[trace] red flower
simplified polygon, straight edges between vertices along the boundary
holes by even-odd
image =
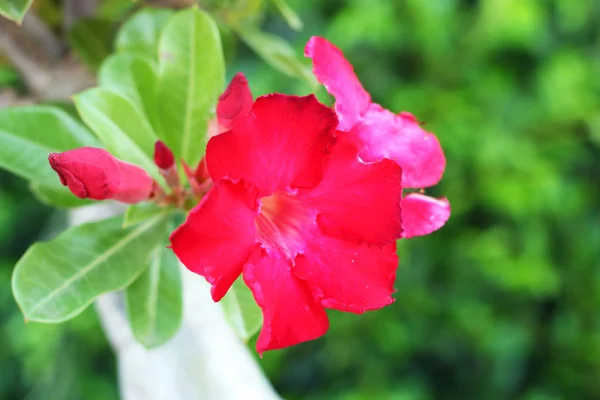
[[[117,159],[107,151],[99,148],[83,147],[61,153],[51,153],[48,158],[51,166],[57,173],[63,185],[67,186],[77,197],[98,200],[112,199],[127,203],[137,203],[148,199],[153,189],[153,180],[144,170],[136,166]]]
[[[328,328],[328,320],[324,308],[360,313],[390,304],[397,265],[395,242],[401,235],[400,205],[401,193],[401,168],[388,159],[366,164],[358,158],[358,150],[346,134],[336,139],[337,118],[332,110],[319,103],[314,96],[298,97],[276,94],[258,98],[250,110],[229,131],[209,139],[206,156],[207,166],[215,185],[171,237],[172,249],[187,268],[205,277],[212,285],[211,295],[218,302],[241,273],[263,312],[263,327],[257,342],[258,352],[285,347],[320,337]]]
[[[439,182],[444,172],[446,161],[442,150],[436,136],[423,130],[416,119],[412,114],[404,112],[397,115],[372,102],[369,93],[365,91],[355,74],[351,65],[340,50],[322,37],[312,37],[306,45],[305,55],[313,60],[313,72],[318,79],[336,99],[335,108],[340,121],[338,129],[349,132],[359,143],[361,159],[368,162],[388,158],[394,160],[402,167],[403,172],[402,183],[405,188],[422,188],[432,186]],[[403,198],[402,205],[404,237],[408,238],[428,234],[442,227],[450,216],[450,205],[446,198],[435,199],[420,194],[412,193]]]
[[[249,112],[252,106],[253,98],[248,82],[243,73],[239,72],[232,79],[230,83],[219,99],[216,110],[216,117],[209,122],[208,131],[209,138],[225,132],[230,129],[235,123]],[[202,158],[197,167],[193,170],[184,165],[189,179],[195,180],[192,185],[200,184],[198,185],[210,186],[209,177],[206,168],[206,163],[205,158]]]

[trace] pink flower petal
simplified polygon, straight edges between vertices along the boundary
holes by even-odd
[[[223,94],[219,98],[216,113],[218,122],[223,131],[229,130],[238,119],[242,117],[250,111],[253,101],[253,97],[248,85],[248,81],[242,73],[237,73],[233,78]]]
[[[259,353],[294,345],[320,337],[328,330],[329,324],[327,316],[323,308],[313,299],[309,290],[305,283],[293,275],[290,270],[291,261],[285,259],[283,255],[276,251],[268,252],[263,248],[257,247],[244,268],[243,274],[244,280],[252,291],[255,299],[263,311],[263,326],[258,339],[256,347]]]
[[[365,161],[369,162],[387,158],[395,160],[403,169],[402,183],[405,188],[420,188],[432,186],[439,182],[443,174],[446,162],[444,154],[436,136],[423,130],[415,118],[410,113],[402,113],[395,115],[391,112],[373,104],[363,121],[355,126],[351,132],[359,138],[362,143],[360,157]]]
[[[365,113],[371,103],[371,99],[369,93],[365,91],[355,74],[352,66],[345,58],[342,52],[335,46],[324,38],[314,36],[308,42],[305,48],[305,56],[311,58],[313,62],[313,73],[317,78],[336,99],[335,108],[340,120],[339,129],[345,131],[350,130],[357,122],[363,113]]]
[[[319,103],[313,95],[302,97],[274,94],[258,98],[249,113],[236,122],[231,130],[211,138],[207,147],[207,162],[209,174],[216,181],[222,178],[229,178],[233,180],[244,179],[258,187],[262,195],[267,195],[276,190],[284,190],[291,187],[311,188],[320,181],[322,174],[322,162],[326,155],[328,147],[334,142],[337,119],[333,111],[327,107]]]
[[[322,181],[313,189],[300,192],[298,196],[303,197],[306,206],[316,210],[318,223],[325,233],[346,240],[363,242],[376,245],[383,245],[391,243],[402,236],[400,203],[402,192],[400,167],[393,161],[385,159],[375,163],[365,163],[358,159],[358,150],[347,133],[342,133],[332,148],[332,154],[325,165]]]
[[[235,183],[228,181],[219,181],[209,192],[200,204],[190,212],[185,222],[173,232],[170,238],[173,250],[181,262],[190,270],[206,278],[212,285],[211,293],[214,301],[219,301],[226,293],[237,277],[241,274],[244,264],[248,258],[255,243],[256,229],[254,223],[254,218],[257,213],[256,191],[246,189],[243,182]]]
[[[348,312],[360,313],[386,306],[395,300],[390,296],[394,291],[393,287],[398,263],[395,242],[382,248],[375,246],[359,245],[313,232],[309,239],[307,249],[303,255],[298,255],[292,270],[294,274],[307,282],[315,299],[319,300],[322,306]]]
[[[411,193],[403,198],[402,201],[403,236],[405,238],[410,238],[416,236],[423,236],[431,233],[442,227],[450,217],[450,206],[449,201],[445,198],[436,199],[428,196],[416,193]]]

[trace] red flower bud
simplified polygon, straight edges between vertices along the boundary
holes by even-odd
[[[153,187],[153,179],[142,169],[134,165],[119,160],[103,149],[88,147],[83,147],[61,153],[51,153],[48,159],[51,166],[57,173],[63,185],[68,186],[72,193],[81,198],[88,198],[96,200],[112,199],[131,204],[143,201],[150,197]]]
[[[158,140],[155,144],[154,160],[156,165],[163,170],[167,170],[174,166],[174,156],[172,152],[162,140]]]
[[[237,73],[233,78],[223,94],[219,97],[219,101],[217,106],[216,113],[219,125],[225,130],[229,130],[238,118],[242,117],[250,111],[253,103],[253,97],[248,85],[248,81],[242,73]]]

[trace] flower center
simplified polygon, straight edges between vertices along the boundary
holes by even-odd
[[[315,220],[314,215],[307,209],[303,205],[296,197],[289,193],[281,192],[277,192],[269,196],[262,198],[259,213],[254,222],[258,233],[258,241],[262,243],[267,249],[275,249],[279,250],[292,259],[299,253],[304,251],[305,243],[302,235]]]

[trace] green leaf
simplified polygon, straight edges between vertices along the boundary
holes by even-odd
[[[12,281],[13,293],[26,319],[32,321],[56,323],[70,319],[82,312],[95,298],[104,293],[125,288],[147,267],[152,255],[152,250],[158,246],[164,238],[168,220],[165,215],[158,215],[142,224],[125,230],[121,228],[122,217],[118,216],[98,222],[90,223],[68,229],[53,240],[35,244],[29,248],[16,265]]]
[[[182,286],[178,260],[173,251],[162,245],[153,250],[149,267],[127,288],[126,293],[127,310],[133,333],[137,340],[148,348],[159,346],[171,338],[178,330],[181,324],[183,311],[182,306]]]
[[[48,154],[54,152],[60,152],[84,146],[100,147],[101,145],[89,131],[66,112],[58,108],[47,106],[23,106],[25,107],[5,108],[0,111],[0,167],[34,183],[30,186],[44,201],[54,205],[71,207],[83,205],[87,202],[76,197],[65,187],[61,184],[59,179],[48,163]]]
[[[172,10],[164,9],[155,9],[146,7],[135,14],[125,23],[117,34],[116,47],[118,52],[136,53],[147,56],[153,59],[158,59],[158,43],[160,34],[167,21],[174,13]]]
[[[312,73],[310,68],[299,59],[293,49],[287,41],[277,36],[262,32],[256,27],[251,25],[247,25],[236,29],[242,40],[262,58],[273,67],[286,75],[299,78],[308,83],[313,90],[318,89],[318,83]]]
[[[0,86],[5,87],[12,87],[17,86],[20,82],[20,76],[16,70],[12,66],[8,65],[4,65],[0,64]]]
[[[226,319],[229,324],[243,341],[247,341],[252,336],[262,327],[262,314],[260,309],[254,299],[251,291],[245,284],[241,276],[233,284],[228,292],[221,301],[221,303]]]
[[[79,58],[93,70],[97,69],[105,58],[109,56],[111,52],[115,35],[114,23],[108,20],[96,19],[82,19],[75,22],[68,35],[69,44]]]
[[[280,12],[290,27],[295,30],[298,31],[302,29],[303,25],[302,21],[292,8],[287,4],[285,0],[273,0],[273,2]]]
[[[143,203],[135,204],[127,208],[126,212],[124,213],[123,228],[138,224],[160,213],[168,212],[173,210],[166,210],[160,207],[154,203],[147,202]]]
[[[20,24],[22,21],[27,11],[32,4],[33,0],[0,0],[0,15],[5,17]]]
[[[103,88],[93,88],[74,96],[75,105],[82,119],[97,135],[112,154],[118,158],[135,164],[143,168],[158,181],[163,182],[153,161],[153,156],[154,147],[157,137],[150,124],[142,113],[130,100],[111,90]]]
[[[96,13],[99,17],[115,21],[116,20],[122,20],[127,13],[135,6],[135,2],[131,0],[105,0],[99,3],[97,7]]]
[[[182,158],[190,165],[196,165],[203,155],[207,139],[206,134],[209,119],[213,117],[217,100],[224,88],[225,83],[224,62],[219,32],[211,17],[198,9],[193,8],[179,12],[170,19],[164,29],[159,42],[159,90],[158,94],[160,126],[164,139],[176,155]]]
[[[113,90],[129,100],[141,110],[154,128],[156,125],[154,121],[156,115],[157,105],[156,100],[157,72],[157,68],[154,62],[146,57],[133,54],[122,53],[110,56],[102,65],[99,71],[98,80],[101,87]]]
[[[67,187],[52,181],[47,183],[37,182],[30,182],[29,188],[36,198],[41,202],[45,204],[58,207],[69,208],[78,207],[95,203],[91,200],[81,199],[74,195]]]
[[[41,106],[23,106],[25,107],[5,108],[0,111],[0,167],[26,179],[43,182],[50,180],[59,182],[55,172],[51,169],[47,161],[49,153],[63,151],[84,146],[99,146],[100,144],[88,130],[63,111],[53,107]]]

